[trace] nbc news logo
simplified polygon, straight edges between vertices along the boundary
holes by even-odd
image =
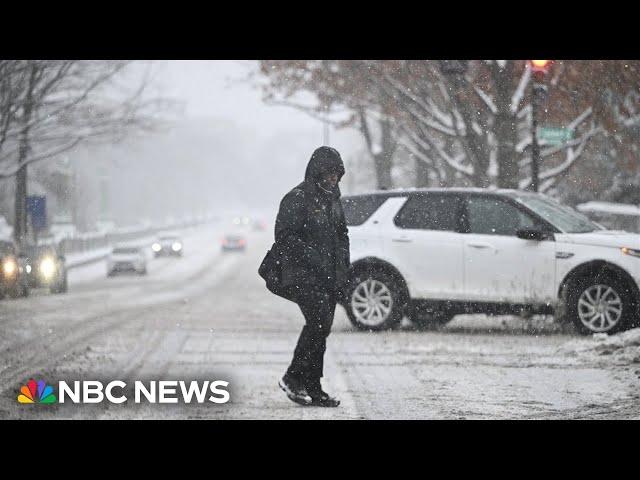
[[[75,404],[92,404],[101,403],[106,400],[110,403],[119,404],[128,402],[123,390],[128,386],[125,382],[117,380],[109,382],[105,386],[102,382],[94,380],[76,381],[71,382],[73,386],[64,381],[58,382],[59,401],[52,388],[44,381],[31,379],[21,387],[17,399],[18,403],[25,404],[50,404],[59,403],[64,404],[67,400]],[[166,404],[175,403],[201,403],[209,402],[219,404],[227,403],[230,399],[230,394],[226,389],[230,382],[220,380],[214,381],[191,381],[163,380],[161,381],[151,381],[146,384],[140,381],[134,381],[134,403],[138,404],[142,402]],[[210,391],[211,395],[207,396]]]

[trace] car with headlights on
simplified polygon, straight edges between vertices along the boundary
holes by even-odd
[[[27,276],[30,268],[24,257],[18,255],[17,247],[12,241],[0,240],[0,299],[8,295],[14,298],[29,295],[29,288]]]
[[[256,231],[265,231],[267,228],[267,224],[264,220],[260,219],[256,219],[253,223],[253,230]]]
[[[153,242],[151,247],[155,257],[166,256],[183,256],[183,249],[184,245],[181,237],[175,234],[162,234]]]
[[[235,234],[228,234],[223,237],[222,242],[222,251],[244,251],[246,248],[246,239],[243,235]]]
[[[112,276],[119,272],[132,271],[142,275],[147,274],[147,257],[143,247],[135,246],[129,246],[121,245],[119,246],[115,246],[107,259],[107,276]]]
[[[27,259],[28,268],[27,273],[30,288],[49,288],[50,292],[54,294],[65,293],[68,291],[67,271],[65,263],[65,257],[59,254],[54,245],[40,245],[36,246],[27,246],[24,250],[22,255]]]

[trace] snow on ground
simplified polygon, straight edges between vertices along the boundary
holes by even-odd
[[[597,363],[606,363],[614,365],[623,365],[640,364],[640,328],[635,328],[627,331],[612,335],[608,335],[605,333],[595,334],[591,337],[569,341],[560,350],[567,355],[573,356]]]
[[[578,337],[554,324],[551,317],[489,317],[482,315],[461,315],[445,326],[431,332],[405,323],[399,330],[374,333],[355,330],[342,307],[338,307],[326,350],[324,387],[343,400],[339,409],[306,409],[290,402],[276,384],[289,364],[304,319],[297,305],[268,293],[256,269],[272,240],[272,232],[249,233],[246,252],[221,253],[219,239],[230,229],[228,224],[184,232],[185,258],[160,258],[150,261],[148,276],[124,275],[107,279],[103,261],[69,271],[70,275],[83,274],[71,281],[68,295],[36,294],[30,298],[5,300],[0,311],[0,418],[126,418],[343,419],[569,419],[590,418],[640,419],[640,369],[627,354],[638,348],[639,330],[610,336]],[[230,382],[231,401],[226,404],[146,405],[60,405],[50,408],[30,409],[16,403],[17,392],[26,379],[35,376],[53,381],[65,379],[122,379],[130,383],[136,379],[224,379]],[[629,362],[620,366],[611,360]]]

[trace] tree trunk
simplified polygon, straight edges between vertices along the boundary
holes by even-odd
[[[377,186],[378,189],[390,189],[393,185],[391,174],[391,170],[393,159],[397,144],[393,136],[392,127],[390,121],[384,118],[379,121],[380,133],[381,133],[380,152],[375,151],[373,142],[366,117],[363,109],[359,109],[360,121],[360,128],[365,140],[369,153],[373,157],[376,174]]]
[[[445,85],[450,93],[450,98],[456,111],[459,113],[466,130],[465,135],[459,135],[458,139],[466,155],[468,160],[473,166],[473,174],[471,177],[475,187],[486,187],[490,184],[487,171],[489,166],[489,153],[481,139],[472,128],[474,117],[474,113],[470,107],[469,102],[460,97],[462,93],[472,88],[462,74],[453,74],[451,75],[444,75]]]
[[[424,161],[416,157],[415,158],[416,186],[417,188],[430,187],[429,168]]]
[[[374,160],[375,170],[376,168],[377,188],[380,189],[389,189],[392,187],[391,168],[391,162],[389,158],[384,152],[373,156]]]
[[[14,238],[21,250],[26,241],[27,227],[27,165],[23,165],[18,171],[16,177],[15,206]],[[30,125],[33,108],[33,92],[37,68],[36,64],[32,62],[31,71],[23,109],[22,123],[23,127],[20,133],[18,159],[18,165],[21,165],[27,161],[30,149]]]
[[[517,189],[519,177],[518,156],[514,150],[517,143],[517,129],[515,114],[512,114],[510,109],[512,89],[511,83],[513,76],[514,62],[509,61],[503,70],[495,64],[492,69],[493,83],[496,91],[495,100],[497,111],[495,117],[495,125],[494,129],[497,144],[496,148],[497,174],[496,183],[499,188],[508,188]]]
[[[24,245],[27,229],[26,201],[27,193],[27,166],[23,166],[17,173],[16,178],[15,205],[14,239],[20,246]],[[23,158],[23,154],[20,154],[19,158]]]

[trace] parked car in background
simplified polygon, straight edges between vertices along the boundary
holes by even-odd
[[[606,230],[583,215],[544,195],[512,190],[462,189],[412,189],[342,197],[350,234],[352,267],[344,305],[351,322],[359,328],[374,330],[386,329],[397,325],[405,314],[414,322],[425,324],[444,324],[460,313],[512,314],[553,313],[558,320],[572,321],[581,333],[615,332],[637,325],[640,314],[640,235]]]
[[[107,259],[107,275],[112,276],[119,272],[128,271],[133,271],[141,275],[147,274],[147,257],[144,251],[143,247],[120,245],[114,247]]]
[[[159,234],[157,240],[152,245],[152,249],[154,253],[155,257],[164,256],[183,256],[183,242],[181,237],[176,234]]]
[[[30,288],[49,288],[52,294],[66,293],[68,289],[67,270],[65,264],[65,257],[59,254],[54,245],[39,245],[37,246],[27,246],[22,253],[26,260],[29,266],[27,276]]]
[[[25,258],[18,255],[17,248],[13,242],[8,240],[0,240],[0,298],[3,298],[7,295],[14,298],[29,295],[29,288],[27,274],[30,268]]]
[[[236,234],[228,234],[223,237],[222,242],[222,251],[244,251],[246,248],[246,239],[244,235]]]

